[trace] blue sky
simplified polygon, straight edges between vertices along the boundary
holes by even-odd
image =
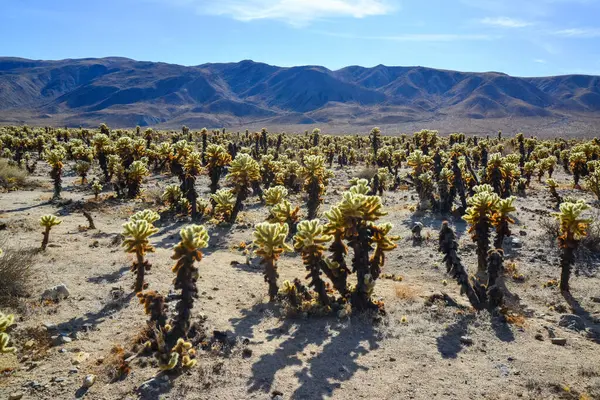
[[[320,65],[335,69],[350,65],[374,66],[379,64],[409,66],[416,65],[465,71],[499,71],[519,76],[539,76],[581,73],[600,75],[600,0],[269,0],[106,0],[102,1],[64,0],[0,0],[0,55],[42,59],[122,56],[135,59],[193,65],[209,62],[227,62],[251,59],[281,66]]]

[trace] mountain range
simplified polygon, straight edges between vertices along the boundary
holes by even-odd
[[[567,120],[574,121],[596,116],[600,109],[600,76],[574,75],[533,78],[515,77],[496,72],[477,73],[452,71],[420,67],[392,67],[380,65],[372,68],[352,66],[333,71],[319,66],[279,67],[247,60],[236,63],[213,63],[194,66],[185,66],[156,62],[145,62],[116,57],[44,61],[0,56],[0,122],[39,125],[94,126],[104,121],[113,127],[154,126],[179,128],[184,124],[192,128],[238,126],[246,124],[271,125],[351,124],[364,125],[384,125],[452,118],[463,120],[505,119],[510,118]]]

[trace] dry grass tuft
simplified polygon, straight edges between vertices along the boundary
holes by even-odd
[[[4,240],[0,242],[0,247],[4,252],[0,257],[0,306],[5,306],[13,303],[16,298],[29,296],[34,276],[34,264],[35,250],[28,250],[17,248],[10,248],[6,246],[7,242]]]
[[[395,287],[395,294],[397,298],[410,302],[416,302],[420,295],[419,291],[414,287],[407,284],[396,284]]]
[[[0,187],[6,190],[15,190],[25,186],[27,178],[27,172],[19,167],[12,165],[5,159],[0,159]]]

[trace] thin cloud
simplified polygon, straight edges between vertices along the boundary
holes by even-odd
[[[509,28],[520,28],[527,27],[533,25],[533,23],[526,21],[512,18],[504,17],[499,17],[491,18],[493,17],[489,17],[479,20],[482,24],[496,27]]]
[[[573,28],[569,29],[564,29],[553,32],[557,36],[569,38],[595,38],[600,37],[600,28]]]
[[[202,1],[184,0],[188,4],[194,4],[199,13],[211,15],[228,16],[239,21],[269,20],[280,20],[295,26],[304,26],[317,19],[343,17],[359,19],[374,16],[389,14],[398,8],[388,0],[206,0]]]
[[[316,33],[336,37],[351,39],[373,40],[386,41],[409,42],[442,42],[465,41],[473,41],[494,40],[501,37],[496,35],[476,34],[457,34],[435,33],[420,33],[378,36],[364,35],[358,35],[346,33],[342,33],[321,31],[313,31]]]
[[[547,62],[546,60],[542,59],[535,59],[534,62],[537,63],[542,64],[546,64]]]

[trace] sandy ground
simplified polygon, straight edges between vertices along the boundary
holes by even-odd
[[[385,192],[383,198],[396,234],[403,236],[397,248],[388,255],[384,272],[403,276],[402,283],[380,278],[374,293],[385,301],[387,314],[378,324],[368,315],[303,319],[287,319],[279,308],[266,302],[267,287],[256,259],[248,265],[237,244],[252,240],[252,225],[265,219],[268,211],[253,196],[233,228],[206,223],[212,239],[199,266],[201,275],[198,284],[201,295],[193,311],[195,321],[204,316],[206,329],[224,331],[238,343],[229,351],[200,351],[198,367],[179,377],[145,383],[159,371],[146,360],[135,361],[128,377],[112,384],[107,374],[113,346],[128,347],[145,325],[146,316],[131,289],[133,278],[128,270],[132,260],[117,243],[121,226],[134,211],[155,206],[147,200],[131,202],[109,199],[106,192],[96,204],[91,193],[67,170],[64,186],[64,198],[94,203],[93,215],[97,230],[85,230],[86,220],[79,212],[49,204],[52,186],[42,163],[33,179],[42,184],[38,189],[0,194],[0,221],[8,225],[0,235],[10,247],[37,248],[41,240],[39,216],[55,212],[64,222],[52,230],[49,249],[35,257],[37,277],[31,297],[12,310],[18,318],[12,336],[19,350],[17,356],[0,355],[0,369],[13,368],[0,376],[0,400],[21,391],[26,399],[69,399],[79,397],[94,399],[330,399],[362,398],[369,399],[600,399],[600,348],[592,333],[600,331],[600,305],[591,299],[600,295],[597,257],[588,254],[578,264],[571,284],[576,303],[568,304],[556,288],[543,288],[544,283],[559,276],[558,249],[540,224],[551,217],[555,205],[542,185],[534,181],[527,197],[517,199],[516,225],[512,229],[518,243],[509,238],[505,246],[507,259],[526,279],[519,283],[508,277],[504,278],[511,309],[520,316],[510,325],[484,311],[478,314],[440,303],[428,304],[424,300],[434,293],[446,293],[465,306],[468,299],[460,296],[457,285],[447,276],[437,246],[437,232],[444,217],[413,211],[417,201],[415,191]],[[180,228],[188,222],[163,219],[156,224],[161,231],[151,239],[157,251],[147,257],[153,266],[147,277],[150,287],[168,294],[173,279],[171,254]],[[338,201],[347,181],[357,170],[337,168],[321,211]],[[461,255],[469,269],[475,270],[475,249],[460,219],[450,218],[460,237]],[[306,275],[299,256],[285,254],[279,262],[280,281]],[[44,289],[64,282],[72,295],[58,304],[43,304],[39,299]],[[44,350],[37,344],[49,335],[43,325],[53,324],[58,332],[70,333],[71,342]],[[171,180],[165,176],[153,176],[143,184],[148,200]],[[424,235],[431,237],[419,246],[413,246],[409,231],[417,220],[425,224]],[[577,313],[588,332],[559,326],[562,315]],[[87,391],[80,388],[86,374],[97,374],[97,382]],[[205,176],[196,183],[202,197],[208,198],[208,180]],[[550,333],[567,340],[564,346],[551,344]],[[560,171],[555,178],[567,188],[570,177]],[[34,331],[39,334],[32,350],[24,347]],[[593,201],[588,193],[569,191],[573,195]],[[306,200],[295,194],[290,201],[304,205]],[[80,351],[85,353],[82,360],[74,360]]]

